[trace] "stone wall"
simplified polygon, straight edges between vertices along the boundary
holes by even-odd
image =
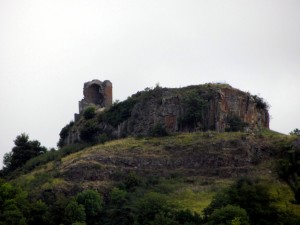
[[[80,102],[79,100],[79,113],[80,113],[87,107],[91,105],[94,105],[95,107],[102,108],[109,108],[112,104],[112,83],[108,80],[104,80],[106,81],[102,82],[98,80],[92,80],[92,81],[84,83],[83,93],[84,97]]]

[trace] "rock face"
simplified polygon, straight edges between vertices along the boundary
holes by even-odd
[[[104,133],[111,138],[117,138],[129,136],[141,136],[148,135],[150,130],[158,124],[169,133],[180,132],[206,131],[211,130],[221,132],[238,129],[251,130],[262,128],[269,128],[269,118],[268,107],[262,98],[241,91],[226,84],[205,84],[203,85],[191,86],[183,88],[165,88],[157,87],[153,89],[146,89],[133,95],[123,102],[114,105],[109,109],[100,113],[97,118],[93,119],[93,123],[97,130],[93,135],[98,136]],[[99,95],[107,96],[100,91],[100,83],[93,81],[85,84],[84,98],[81,102],[82,106],[89,102],[100,105],[107,106],[111,104],[111,100],[109,101],[97,102],[95,96]],[[69,130],[68,135],[64,136],[63,140],[64,145],[81,141],[80,133],[87,122],[82,117]],[[107,86],[109,95],[110,97],[111,85],[110,81]]]

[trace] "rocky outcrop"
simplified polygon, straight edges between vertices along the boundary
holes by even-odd
[[[92,135],[98,136],[104,133],[111,138],[117,138],[129,136],[144,136],[149,134],[149,130],[159,124],[169,133],[189,131],[188,132],[213,130],[219,132],[223,132],[227,130],[235,130],[240,129],[249,130],[253,130],[261,128],[269,128],[269,118],[268,107],[262,98],[241,91],[226,84],[206,84],[204,85],[191,86],[183,88],[163,88],[157,87],[153,89],[146,89],[133,95],[123,102],[115,104],[109,109],[100,113],[97,118],[93,119],[93,123],[97,128],[97,132]],[[80,134],[87,121],[81,117],[63,138],[63,144],[71,144],[75,142],[81,141]]]

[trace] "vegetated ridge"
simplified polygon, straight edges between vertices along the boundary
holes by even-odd
[[[62,129],[60,136],[59,146],[63,146],[83,141],[90,141],[99,142],[103,135],[109,139],[113,139],[131,136],[147,136],[156,129],[164,129],[167,133],[182,132],[205,131],[209,130],[221,132],[228,131],[236,131],[248,129],[253,130],[261,128],[269,128],[269,121],[268,104],[260,97],[236,89],[227,84],[206,84],[177,88],[164,88],[157,86],[153,89],[147,88],[143,91],[136,93],[123,102],[117,102],[110,107],[104,110],[93,111],[93,105],[82,112],[75,122],[72,122]]]

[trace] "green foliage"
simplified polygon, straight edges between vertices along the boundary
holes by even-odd
[[[88,120],[88,122],[87,120],[82,128],[81,127],[80,133],[80,137],[83,141],[90,142],[94,142],[96,141],[96,137],[99,130],[98,126],[96,122],[97,121],[92,120]]]
[[[93,217],[98,215],[101,211],[103,207],[103,200],[99,193],[93,190],[87,190],[82,192],[77,195],[76,199],[78,203],[84,206],[86,215],[88,217]]]
[[[34,225],[47,224],[47,222],[49,219],[49,210],[47,206],[43,201],[39,200],[31,204],[30,209],[30,216],[28,220],[28,222],[30,225]]]
[[[106,133],[103,133],[99,135],[98,140],[99,143],[103,144],[109,140],[109,139]]]
[[[110,109],[107,111],[105,113],[101,119],[101,121],[106,122],[110,124],[115,127],[116,127],[121,123],[127,119],[131,116],[131,112],[133,108],[136,103],[136,100],[132,98],[128,98],[128,99],[122,102],[117,103],[112,105]]]
[[[203,123],[205,111],[207,110],[208,103],[207,105],[207,100],[202,97],[199,93],[198,91],[192,90],[191,90],[184,96],[183,101],[185,111],[183,115],[179,120],[179,124],[183,127],[187,127],[196,128],[198,123]],[[206,129],[203,126],[202,129]]]
[[[69,202],[65,209],[65,214],[64,214],[67,225],[71,225],[76,222],[85,222],[86,218],[86,215],[85,210],[83,205],[79,204],[74,200],[73,200]]]
[[[141,180],[139,176],[138,178],[138,175],[132,172],[131,171],[125,179],[124,183],[126,190],[135,190],[133,189],[141,184]]]
[[[14,200],[8,200],[6,201],[5,201],[3,206],[2,217],[1,221],[3,221],[3,224],[18,225],[26,225],[26,219],[24,216],[24,215]]]
[[[137,208],[138,212],[137,213],[138,216],[137,221],[138,221],[140,225],[149,224],[149,222],[154,221],[156,215],[162,213],[164,214],[169,212],[171,206],[167,201],[166,197],[164,195],[153,192],[150,192],[145,195],[138,203]]]
[[[300,136],[300,130],[297,128],[294,129],[294,130],[290,132],[290,135],[295,135]]]
[[[115,187],[111,190],[110,195],[110,200],[112,204],[116,205],[120,205],[124,204],[126,200],[127,192],[124,190],[122,190],[116,187]]]
[[[60,139],[57,145],[58,147],[62,147],[65,145],[63,144],[65,137],[66,139],[71,129],[74,125],[74,122],[72,121],[64,127],[62,129],[59,134],[60,138]]]
[[[246,126],[247,128],[248,124],[242,121],[241,118],[236,115],[230,115],[228,116],[227,117],[227,121],[226,119],[228,126],[225,130],[225,131],[230,132],[243,131]]]
[[[83,113],[84,118],[87,120],[94,118],[96,114],[96,108],[94,106],[90,106],[86,108]]]
[[[47,214],[47,207],[43,202],[39,200],[35,202],[30,203],[28,199],[28,194],[19,187],[8,183],[2,183],[0,186],[0,224],[2,225],[6,224],[19,225],[24,225],[28,224],[31,225],[42,224],[46,224],[45,221]]]
[[[148,133],[149,133],[149,136],[154,137],[160,137],[167,136],[168,134],[166,130],[162,124],[158,123],[159,124],[156,124],[150,129]]]
[[[249,223],[249,221],[246,210],[239,207],[240,206],[227,205],[223,207],[218,209],[215,209],[209,218],[207,224],[210,225],[218,224],[231,225],[235,223],[235,224],[244,225],[248,225]]]
[[[174,212],[174,217],[176,221],[180,224],[191,225],[195,224],[196,225],[204,223],[201,217],[198,213],[193,212],[189,210],[179,210]]]
[[[257,109],[261,109],[265,110],[269,109],[269,105],[263,98],[256,95],[253,95],[252,97],[254,100],[256,104],[256,107]]]
[[[181,225],[173,218],[169,216],[172,216],[167,214],[167,213],[160,212],[156,214],[155,215],[154,220],[149,222],[148,224],[151,225]]]
[[[86,225],[86,223],[84,222],[74,222],[76,223],[72,223],[72,225]]]
[[[300,204],[300,164],[298,160],[296,159],[298,159],[300,155],[299,150],[296,149],[294,150],[289,149],[286,154],[285,158],[278,160],[277,165],[277,172],[280,178],[287,182],[293,191],[295,195],[295,199],[297,204]]]
[[[46,152],[47,150],[45,147],[41,146],[40,142],[36,140],[30,141],[28,135],[24,133],[20,134],[22,135],[18,135],[14,141],[15,145],[12,150],[12,152],[5,155],[3,163],[4,163],[5,169],[5,170],[9,172],[21,167],[30,159],[42,154]]]
[[[240,207],[245,210],[249,216],[250,222],[252,224],[277,224],[279,213],[278,209],[274,207],[275,200],[271,198],[269,187],[265,184],[260,181],[253,181],[246,178],[242,178],[236,182],[221,194],[216,196],[213,200],[210,206],[204,211],[209,221],[209,219],[217,209],[220,209],[228,205],[235,205]]]
[[[55,161],[60,162],[61,158],[65,156],[79,151],[88,146],[89,146],[89,144],[81,143],[82,144],[78,144],[66,146],[61,148],[62,149],[56,150],[52,149],[51,151],[48,151],[43,154],[40,155],[27,161],[23,167],[22,166],[22,170],[26,172],[34,169],[39,166],[44,165],[49,162],[51,161]]]

